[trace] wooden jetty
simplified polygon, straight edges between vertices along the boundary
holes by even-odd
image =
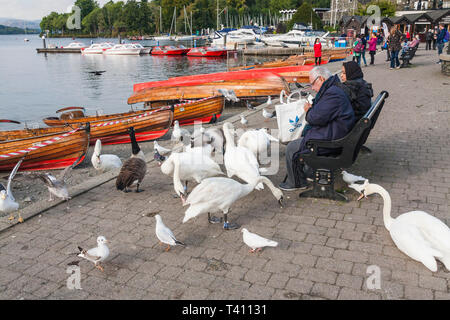
[[[79,48],[36,48],[38,54],[39,53],[76,53],[81,54],[81,49]]]

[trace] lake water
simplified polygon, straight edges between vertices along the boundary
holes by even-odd
[[[68,54],[38,54],[35,48],[43,48],[43,41],[36,35],[8,35],[0,37],[0,119],[6,119],[17,120],[31,127],[44,124],[40,120],[48,116],[56,116],[55,111],[60,108],[70,106],[81,106],[86,107],[88,112],[93,114],[95,110],[100,109],[105,113],[125,112],[129,110],[127,100],[133,91],[133,84],[148,81],[165,80],[171,77],[195,74],[227,71],[227,59],[166,56],[143,55],[139,56],[115,56]],[[74,41],[70,38],[64,39],[47,39],[47,45],[51,43],[62,47]],[[23,124],[19,125],[0,123],[0,130],[9,130],[23,128]],[[98,77],[88,72],[102,70],[107,71]],[[91,39],[76,40],[90,45]],[[110,41],[113,39],[92,39],[96,42]],[[154,43],[142,41],[143,46]],[[247,62],[251,64],[255,59],[250,58]],[[24,42],[25,37],[31,41]]]

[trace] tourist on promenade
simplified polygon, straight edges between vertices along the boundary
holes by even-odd
[[[396,26],[393,26],[390,31],[390,34],[388,38],[389,42],[390,59],[391,63],[390,64],[390,68],[391,70],[395,68],[400,69],[399,52],[401,49],[401,42],[403,35],[398,31]]]
[[[320,65],[321,63],[322,50],[322,46],[319,38],[316,38],[315,40],[314,47],[315,65]]]
[[[359,34],[358,36],[357,34],[356,39],[353,45],[353,57],[352,61],[356,61],[358,64],[359,66],[360,62],[360,58],[362,46],[362,41]]]
[[[362,34],[361,39],[363,46],[361,50],[361,57],[364,62],[364,64],[367,68],[367,63],[366,61],[365,54],[367,46],[367,40],[365,35],[363,35]]]
[[[433,37],[433,33],[431,29],[429,29],[426,33],[425,37],[426,41],[426,50],[431,50],[431,45]]]
[[[299,160],[299,154],[310,152],[306,146],[306,142],[311,139],[328,140],[335,140],[343,137],[353,128],[355,120],[353,108],[345,92],[336,85],[340,82],[338,75],[334,75],[326,68],[321,65],[312,69],[309,73],[309,80],[313,91],[317,92],[312,105],[306,102],[303,109],[306,113],[306,120],[309,124],[308,129],[303,130],[303,138],[291,141],[287,146],[286,151],[286,166],[287,174],[283,182],[279,185],[280,189],[287,191],[292,191],[300,189],[305,189],[307,186],[307,169]],[[331,153],[330,149],[321,148],[318,154],[327,155]]]
[[[343,63],[341,75],[341,83],[337,84],[347,95],[351,103],[355,116],[355,122],[359,121],[366,113],[370,109],[371,105],[371,99],[373,96],[373,92],[372,85],[364,80],[363,77],[364,76],[361,68],[356,62],[350,61]]]
[[[437,43],[438,53],[438,57],[441,55],[444,47],[444,40],[448,31],[446,30],[445,29],[443,24],[440,24],[439,27],[439,32],[437,38]],[[436,63],[440,64],[440,58],[439,61]]]
[[[370,65],[374,65],[374,61],[376,50],[377,41],[377,37],[375,33],[373,33],[371,38],[368,42],[369,48],[369,53],[371,58]]]
[[[433,46],[433,50],[436,50],[436,45],[438,32],[438,28],[436,27],[435,26],[433,33],[433,37],[432,42]]]

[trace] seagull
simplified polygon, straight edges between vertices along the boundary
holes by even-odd
[[[357,176],[347,172],[344,170],[342,171],[342,175],[344,182],[345,182],[349,185],[359,182],[363,182],[367,179],[361,176]]]
[[[266,103],[267,105],[271,105],[272,103],[271,96],[268,96],[268,99]]]
[[[160,244],[164,243],[168,245],[166,249],[165,250],[167,253],[170,249],[171,244],[173,246],[178,245],[187,246],[182,242],[178,241],[175,237],[172,231],[166,226],[164,224],[160,215],[158,213],[156,216],[155,214],[156,223],[156,227],[155,229],[157,238],[160,240]]]
[[[218,92],[222,94],[226,99],[228,101],[239,102],[240,100],[236,95],[234,91],[235,90],[229,89],[231,90],[223,89],[218,89]]]
[[[158,152],[161,155],[165,155],[171,152],[173,151],[170,149],[165,148],[160,145],[159,145],[157,141],[154,141],[154,150]]]
[[[272,112],[268,112],[264,107],[262,113],[262,114],[264,118],[268,119],[276,117],[276,110]]]
[[[245,116],[241,114],[241,116],[240,114],[241,119],[240,121],[242,125],[247,126],[248,122],[248,120],[244,117]]]
[[[256,252],[260,251],[262,247],[268,246],[275,247],[279,244],[276,241],[270,240],[262,237],[254,233],[249,232],[246,228],[244,228],[240,231],[243,233],[243,240],[245,244],[251,248],[250,252]]]
[[[11,190],[11,183],[21,164],[23,160],[22,158],[15,166],[11,172],[8,179],[8,183],[6,188],[0,183],[0,211],[6,213],[10,213],[9,221],[15,218],[11,213],[19,209],[19,204],[16,202]],[[19,212],[19,217],[18,221],[21,223],[24,221]]]
[[[94,263],[96,268],[102,271],[103,272],[104,270],[102,266],[101,267],[100,262],[102,262],[108,258],[110,252],[108,246],[105,244],[110,242],[103,236],[99,236],[97,239],[97,247],[87,250],[84,249],[79,246],[78,245],[79,252],[78,257],[80,257],[90,261]]]
[[[188,130],[185,129],[181,129],[179,124],[178,120],[175,120],[174,123],[174,127],[172,133],[171,140],[174,141],[180,141],[184,143],[182,144],[189,143],[190,141],[190,136],[191,136]]]

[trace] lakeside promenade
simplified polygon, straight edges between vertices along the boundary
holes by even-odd
[[[240,230],[225,231],[220,224],[211,225],[204,214],[182,225],[182,218],[187,207],[182,207],[180,199],[174,198],[172,179],[162,174],[157,164],[151,160],[142,187],[145,192],[125,194],[116,190],[114,179],[70,200],[68,209],[64,203],[0,232],[0,299],[192,299],[196,300],[249,299],[450,299],[450,274],[438,261],[438,271],[433,273],[420,263],[406,256],[396,247],[383,223],[381,198],[374,195],[357,203],[357,194],[338,179],[337,188],[344,190],[351,200],[347,203],[315,199],[300,199],[297,192],[285,192],[285,207],[281,209],[269,190],[255,191],[235,204],[228,217],[251,231],[279,242],[279,246],[252,255],[243,241]],[[414,210],[424,210],[450,225],[450,79],[440,73],[436,51],[424,51],[422,43],[409,69],[390,70],[384,52],[377,54],[375,66],[362,67],[366,80],[372,83],[375,96],[383,90],[389,91],[389,97],[366,144],[373,152],[369,155],[361,155],[349,172],[363,176],[385,188],[392,197],[392,216]],[[77,246],[93,248],[100,234],[113,242],[109,246],[111,253],[102,273],[90,262],[83,260],[79,263],[81,275],[81,290],[69,290],[66,285],[68,264],[81,259],[76,256]],[[166,253],[155,235],[155,214],[160,214],[164,222],[187,247],[176,246]],[[276,120],[265,121],[259,109],[246,112],[250,128],[276,127]],[[381,278],[379,290],[367,288],[369,266],[379,267]],[[280,168],[278,174],[268,177],[277,186],[285,176],[284,146],[280,144]],[[145,143],[140,146],[147,155],[152,155],[153,144]],[[331,71],[338,71],[343,63],[329,64]],[[235,120],[234,127],[241,128],[238,115],[227,120]]]

